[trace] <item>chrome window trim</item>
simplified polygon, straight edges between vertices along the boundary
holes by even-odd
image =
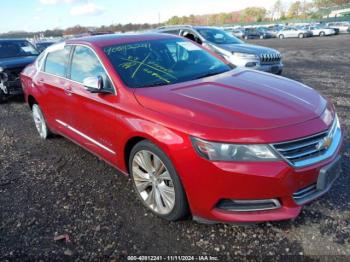
[[[113,81],[105,66],[102,62],[102,61],[99,57],[94,49],[87,45],[83,44],[75,44],[65,43],[64,46],[70,46],[73,48],[77,46],[81,46],[89,48],[95,55],[102,66],[112,85],[113,91],[114,91],[114,95],[117,95],[118,93]],[[66,77],[60,76],[43,71],[43,67],[44,61],[46,62],[47,57],[49,53],[56,51],[57,50],[49,51],[51,50],[46,50],[43,58],[41,63],[37,69],[42,73],[52,76],[58,77],[62,79],[76,83],[83,86],[83,83],[75,81]]]
[[[114,155],[116,155],[116,152],[107,147],[90,137],[78,130],[62,121],[58,119],[55,121],[64,127],[72,131],[82,137],[96,145],[101,148],[110,153]]]

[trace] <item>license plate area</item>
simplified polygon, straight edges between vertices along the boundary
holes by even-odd
[[[327,166],[322,168],[320,171],[319,176],[317,182],[317,189],[321,191],[327,190],[339,176],[341,172],[341,157],[339,156],[336,160]]]

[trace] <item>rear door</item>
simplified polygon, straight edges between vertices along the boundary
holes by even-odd
[[[58,129],[63,129],[62,125],[56,125],[60,120],[68,124],[71,120],[68,113],[69,111],[69,82],[66,77],[67,77],[68,66],[71,52],[71,47],[62,45],[62,46],[53,51],[48,53],[42,66],[41,70],[33,79],[35,84],[40,90],[42,99],[39,102],[45,116],[51,125],[58,126]]]

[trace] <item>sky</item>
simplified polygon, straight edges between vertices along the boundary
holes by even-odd
[[[194,14],[205,14],[223,12],[237,11],[250,6],[258,6],[267,8],[271,8],[276,0],[171,0],[78,0],[2,0],[1,7],[0,33],[11,31],[37,31],[58,28],[64,29],[78,24],[84,26],[94,26],[109,25],[113,23],[157,23],[160,17],[160,21],[165,21],[175,15],[180,16]],[[291,0],[285,0],[286,3]]]

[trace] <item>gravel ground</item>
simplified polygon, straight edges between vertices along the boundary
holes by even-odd
[[[350,128],[350,70],[350,34],[316,39],[256,40],[250,42],[276,48],[283,54],[285,63],[284,75],[316,88],[335,103],[345,131],[345,149],[343,165],[343,174],[330,193],[304,208],[300,216],[294,221],[279,222],[240,226],[227,224],[203,225],[190,220],[174,223],[170,223],[158,218],[146,211],[136,197],[130,180],[92,155],[65,139],[56,138],[43,142],[38,138],[27,106],[21,101],[14,99],[0,106],[0,258],[37,259],[52,260],[80,259],[85,260],[115,258],[120,261],[128,255],[208,255],[219,256],[224,260],[240,255],[257,256],[269,256],[274,259],[283,259],[285,255],[297,255],[289,258],[298,258],[302,255],[312,260],[327,255],[338,255],[335,260],[350,260],[350,146],[349,142]],[[56,240],[54,238],[65,234],[70,239]]]

